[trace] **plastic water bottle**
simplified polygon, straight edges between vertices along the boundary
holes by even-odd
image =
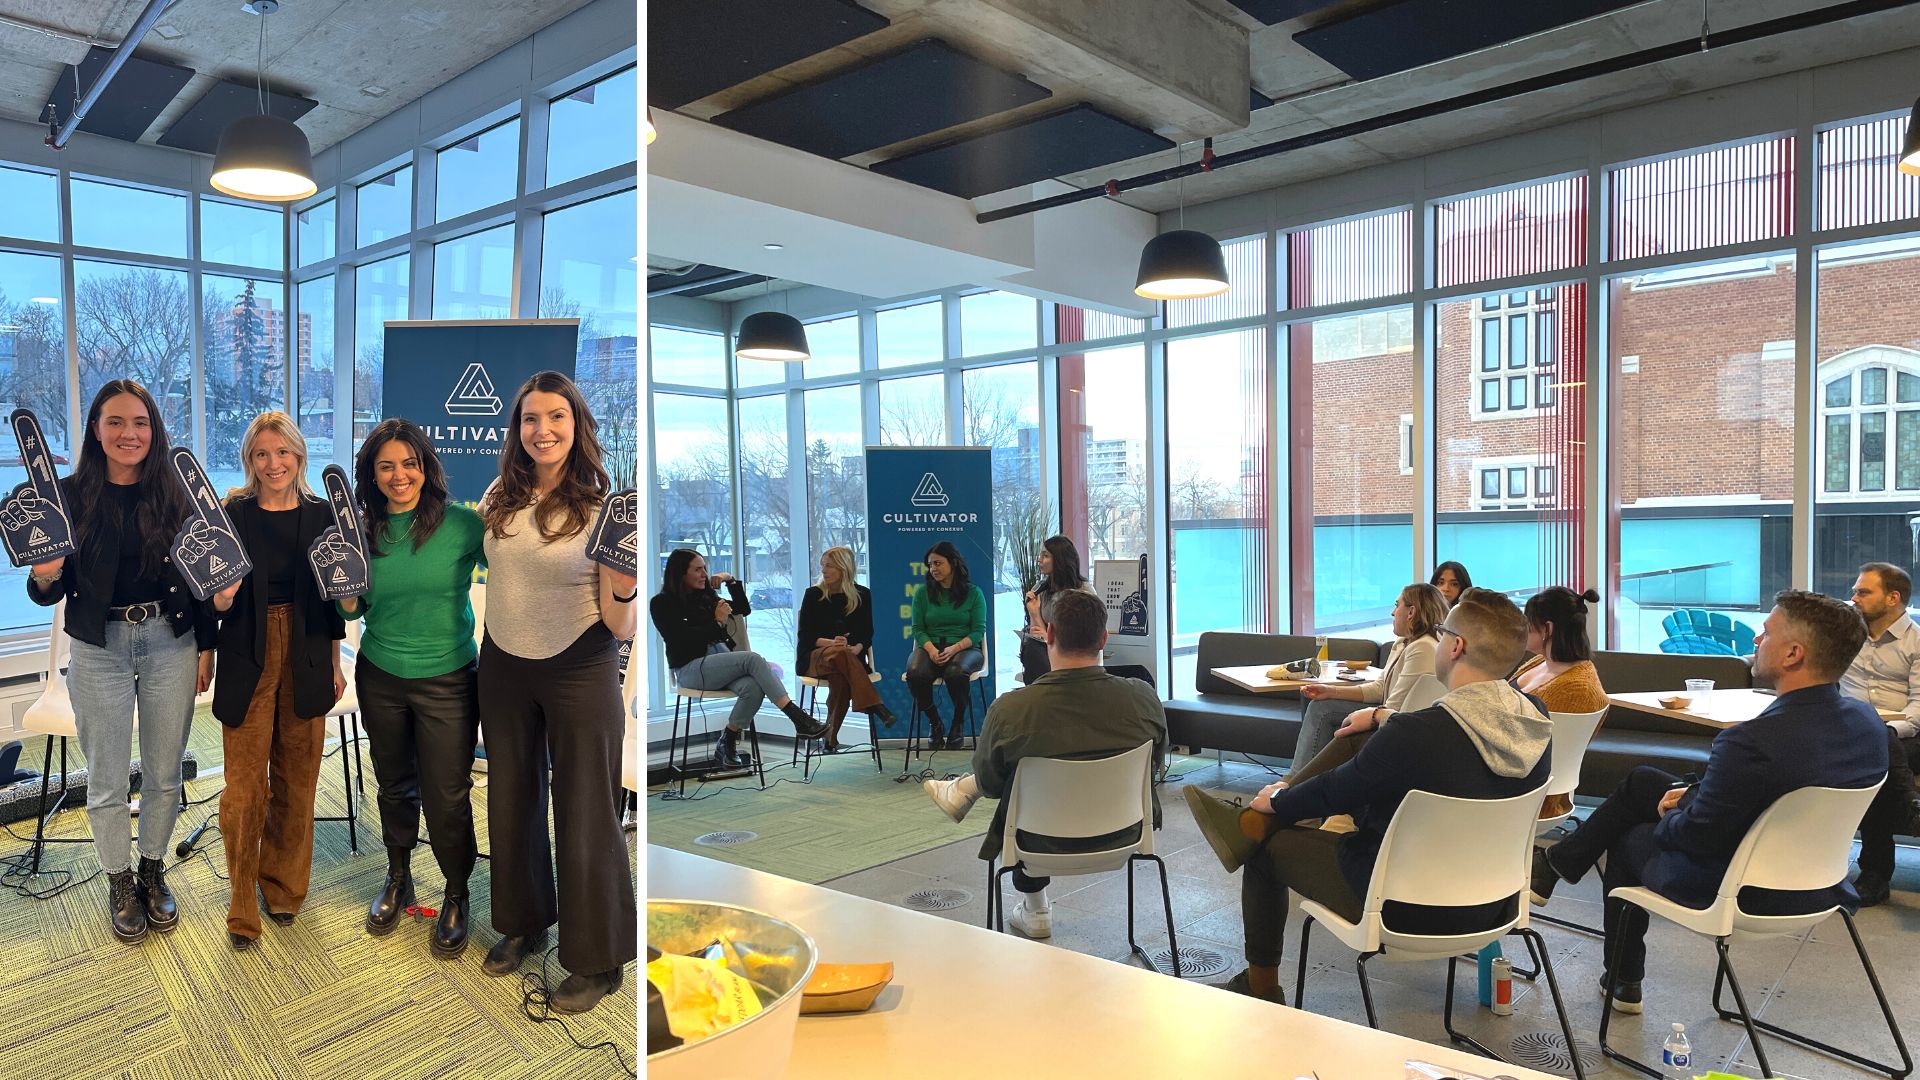
[[[1670,1080],[1692,1080],[1694,1073],[1691,1064],[1691,1048],[1682,1023],[1671,1024],[1671,1033],[1664,1042],[1662,1053],[1662,1075]]]

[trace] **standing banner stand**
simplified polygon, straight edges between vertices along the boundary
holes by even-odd
[[[1149,556],[1143,553],[1137,560],[1094,560],[1093,584],[1107,610],[1108,641],[1103,660],[1108,668],[1135,666],[1148,670],[1157,686],[1162,678],[1157,666],[1158,646],[1157,624],[1148,602]]]
[[[1014,646],[1010,641],[994,641],[995,555],[993,526],[991,448],[981,447],[866,447],[868,561],[871,593],[874,601],[874,669],[882,676],[875,689],[902,723],[889,730],[874,729],[873,739],[904,740],[914,710],[910,690],[902,678],[914,647],[911,608],[914,589],[925,581],[924,555],[941,540],[952,542],[966,562],[971,582],[982,589],[987,606],[985,640],[980,642],[988,661],[983,681],[975,683],[989,704],[995,695],[993,651]],[[935,704],[945,718],[951,703],[943,686],[935,686]],[[985,719],[977,691],[972,694],[974,731]],[[822,541],[828,545],[858,540],[829,533]]]

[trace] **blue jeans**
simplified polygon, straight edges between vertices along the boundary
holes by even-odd
[[[137,703],[142,783],[139,847],[141,857],[159,860],[166,856],[181,799],[182,763],[196,691],[198,652],[193,634],[176,637],[163,618],[138,623],[108,622],[104,648],[73,639],[68,679],[81,749],[88,768],[88,817],[100,866],[111,875],[131,868],[132,827],[128,804],[135,708]]]
[[[689,689],[730,691],[737,695],[727,722],[728,728],[741,729],[750,725],[764,698],[789,698],[785,688],[761,655],[748,651],[714,652],[674,670],[675,684]]]

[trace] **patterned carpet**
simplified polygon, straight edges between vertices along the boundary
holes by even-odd
[[[460,961],[439,961],[427,949],[431,920],[416,920],[379,939],[364,932],[365,907],[385,874],[369,761],[358,858],[350,855],[346,823],[318,823],[312,884],[306,907],[290,928],[268,922],[258,947],[236,954],[225,936],[225,861],[215,830],[169,877],[182,911],[180,927],[131,948],[112,938],[107,923],[107,881],[102,875],[47,901],[0,890],[0,1058],[7,1076],[160,1080],[375,1078],[609,1078],[627,1075],[611,1049],[578,1049],[562,1028],[587,1045],[612,1041],[628,1065],[635,1061],[636,971],[629,969],[621,990],[587,1015],[538,1024],[522,1015],[519,979],[492,979],[480,971],[486,950],[497,938],[486,921],[490,892],[483,863],[473,881],[473,941]],[[323,763],[317,813],[324,816],[345,813],[338,750]],[[89,845],[50,846],[45,865],[84,877],[98,868]],[[219,765],[219,725],[204,713],[196,717],[191,739],[203,772]],[[413,862],[422,903],[438,907],[444,884],[424,847]],[[72,809],[56,817],[50,836],[87,836],[84,812]],[[176,842],[218,805],[216,800],[188,808],[175,830]],[[216,795],[223,782],[217,775],[188,783],[193,801]],[[474,790],[481,849],[487,848],[484,785]],[[0,834],[0,857],[23,851],[27,844]],[[22,763],[39,768],[38,740],[27,746]],[[555,955],[548,964],[551,985],[565,977]],[[13,830],[30,838],[31,821]]]

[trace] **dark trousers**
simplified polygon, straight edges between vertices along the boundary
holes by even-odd
[[[1889,769],[1887,778],[1869,808],[1860,826],[1861,846],[1859,861],[1862,872],[1891,877],[1894,867],[1894,836],[1913,830],[1914,773],[1920,770],[1920,738],[1900,738],[1889,725]]]
[[[945,682],[952,705],[953,728],[956,732],[964,729],[964,720],[969,710],[970,675],[981,670],[984,664],[984,656],[978,648],[962,650],[943,665],[936,665],[924,648],[916,647],[906,671],[906,677],[917,708],[929,716],[937,729],[938,716],[934,708],[932,687],[935,681]],[[943,648],[949,643],[935,643]]]
[[[489,638],[483,643],[479,668],[480,712],[489,761],[489,803],[493,927],[504,936],[531,936],[559,922],[559,961],[570,972],[591,976],[619,968],[637,957],[637,917],[633,873],[621,827],[623,719],[616,644],[604,625],[596,624],[559,655],[539,661],[507,654]],[[560,865],[556,895],[553,846],[558,846]],[[549,797],[552,801],[553,843],[548,840]]]
[[[1044,640],[1023,632],[1018,635],[1019,645],[1019,656],[1023,673],[1022,682],[1027,685],[1033,684],[1037,679],[1051,670],[1050,658]]]
[[[1242,870],[1242,908],[1246,959],[1251,966],[1276,967],[1281,963],[1290,891],[1321,904],[1347,920],[1358,921],[1363,901],[1354,892],[1338,865],[1338,847],[1343,834],[1290,825],[1274,833],[1263,846],[1249,857]]]
[[[404,679],[382,670],[362,653],[356,660],[355,676],[363,727],[367,733],[376,774],[383,840],[386,847],[411,850],[417,843],[423,811],[434,856],[452,894],[464,896],[477,851],[470,797],[478,723],[475,667],[471,665],[429,678]]]
[[[1634,768],[1604,803],[1568,837],[1546,851],[1550,863],[1563,879],[1576,883],[1605,856],[1606,864],[1601,876],[1604,891],[1641,884],[1641,872],[1656,851],[1653,833],[1659,818],[1658,804],[1678,778],[1650,765]],[[1603,908],[1607,955],[1612,958],[1616,942],[1620,943],[1620,971],[1609,973],[1625,983],[1644,979],[1646,931],[1649,919],[1644,910],[1621,901],[1607,899]]]

